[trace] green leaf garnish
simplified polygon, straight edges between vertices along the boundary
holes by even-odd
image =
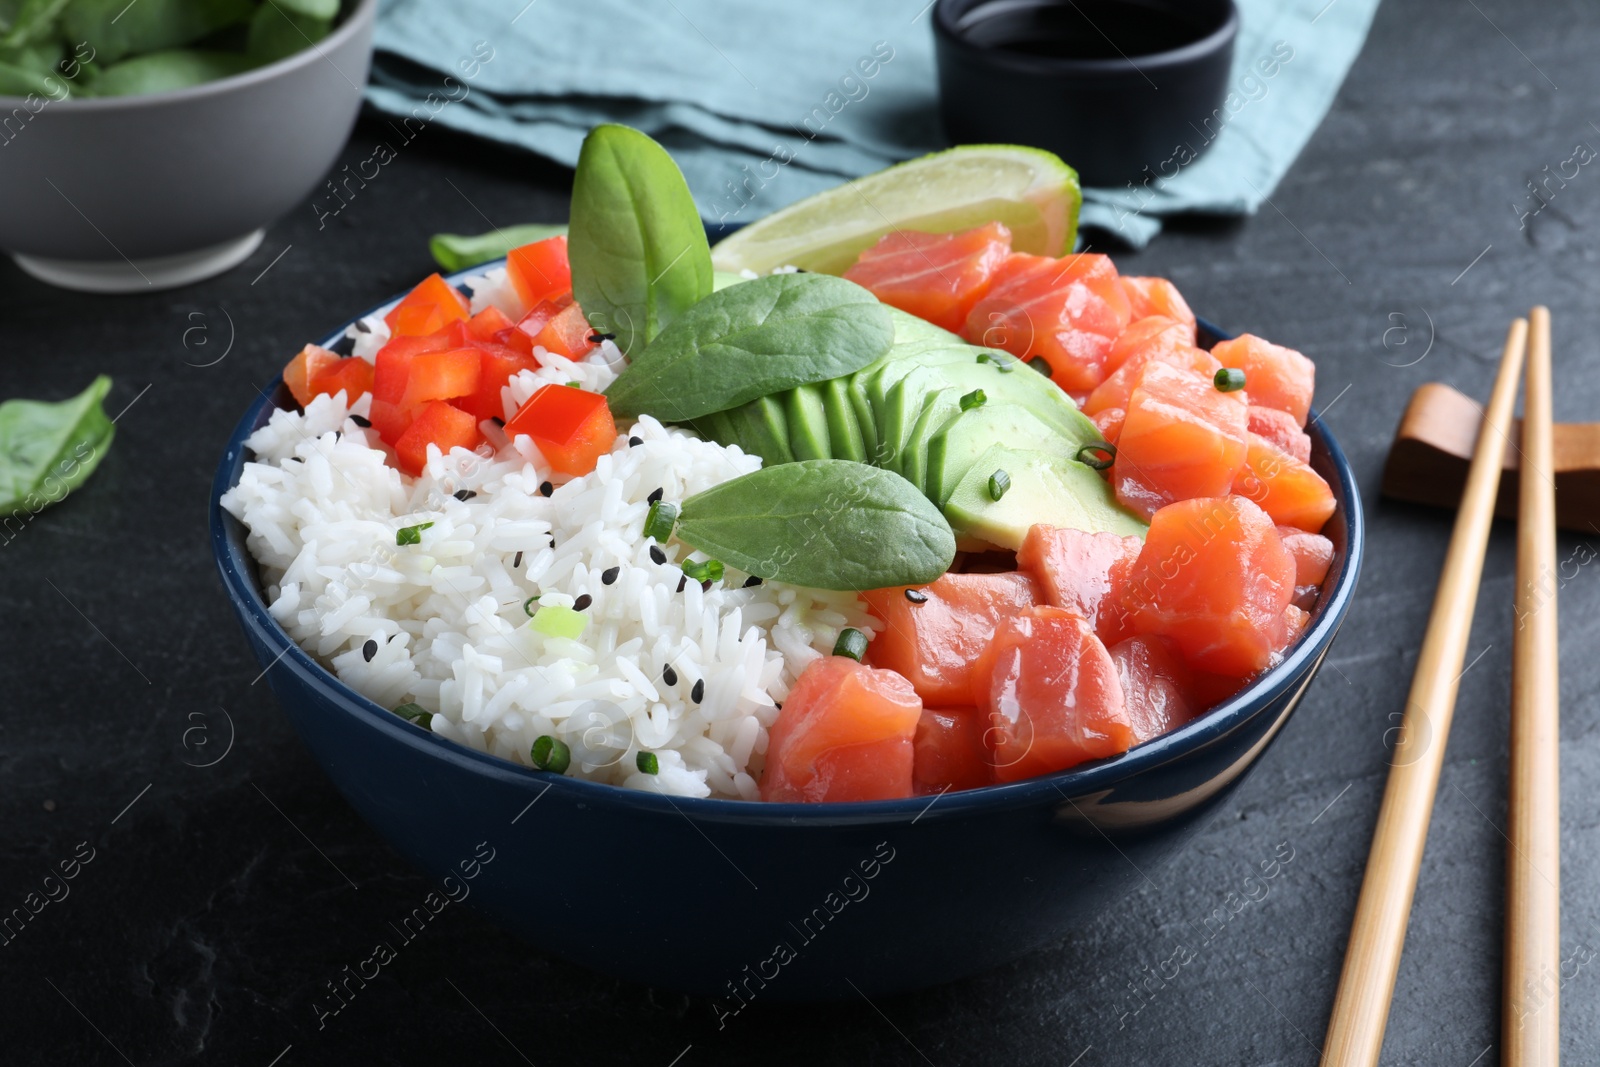
[[[103,374],[79,395],[61,402],[10,400],[0,404],[0,517],[37,512],[63,499],[86,480],[102,460],[114,438],[115,428],[101,406],[113,382]]]

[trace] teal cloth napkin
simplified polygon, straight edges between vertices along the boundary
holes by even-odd
[[[405,142],[433,123],[523,148],[572,166],[586,131],[596,123],[615,120],[642,129],[666,145],[681,165],[704,219],[739,224],[847,179],[945,145],[938,120],[930,8],[926,0],[813,0],[756,6],[742,0],[388,0],[380,10],[369,103],[392,118],[397,139]],[[1118,189],[1086,189],[1082,223],[1108,230],[1138,248],[1160,231],[1162,217],[1180,213],[1251,214],[1267,199],[1325,114],[1364,40],[1379,0],[1237,0],[1242,18],[1229,97],[1218,119],[1141,182]],[[1215,140],[1203,156],[1188,158],[1206,135]]]

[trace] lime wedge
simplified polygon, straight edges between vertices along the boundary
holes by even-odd
[[[953,232],[999,220],[1011,230],[1016,251],[1057,257],[1072,250],[1081,198],[1077,173],[1054,154],[1038,149],[1009,145],[965,145],[907,161],[796,202],[731,234],[711,250],[716,270],[766,272],[785,265],[831,274],[843,273],[863,250],[894,229]]]

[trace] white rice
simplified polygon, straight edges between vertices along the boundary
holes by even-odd
[[[413,701],[432,711],[434,733],[525,766],[540,734],[564,740],[573,754],[569,775],[683,796],[755,799],[769,728],[796,677],[850,625],[871,634],[879,626],[855,594],[812,590],[771,582],[745,588],[746,575],[733,570],[708,590],[684,579],[678,563],[703,557],[675,541],[663,547],[668,563],[654,564],[642,528],[654,489],[672,503],[760,466],[760,459],[644,417],[626,427],[592,474],[573,479],[554,474],[527,436],[510,443],[494,423],[483,424],[489,447],[431,455],[421,477],[412,480],[390,465],[387,446],[348,417],[368,413],[369,397],[347,408],[344,393],[315,399],[303,413],[279,411],[246,442],[255,455],[221,503],[249,528],[248,547],[260,565],[270,611],[292,638],[352,688],[389,709]],[[507,417],[543,384],[573,382],[604,391],[624,364],[617,347],[606,342],[579,363],[539,350],[541,369],[519,374],[503,392]],[[524,602],[570,606],[587,594],[587,629],[578,641],[548,637],[530,628]],[[516,312],[501,269],[468,280],[474,312],[492,304]],[[389,335],[379,311],[351,329],[355,355],[371,362]],[[396,530],[427,522],[418,545],[396,546]],[[643,750],[658,755],[659,775],[639,773],[635,757]],[[557,486],[547,499],[538,489],[546,480]],[[619,571],[611,585],[600,578],[611,567]]]

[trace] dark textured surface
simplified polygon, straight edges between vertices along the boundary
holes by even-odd
[[[0,1058],[14,1064],[335,1063],[718,1063],[1314,1064],[1384,777],[1387,735],[1401,706],[1448,532],[1449,517],[1376,499],[1383,450],[1410,389],[1430,378],[1485,396],[1507,319],[1542,300],[1555,312],[1558,418],[1589,420],[1600,407],[1600,308],[1593,299],[1600,181],[1589,163],[1520,231],[1528,180],[1572,157],[1575,143],[1598,144],[1600,10],[1585,4],[1388,2],[1334,110],[1268,208],[1249,223],[1181,226],[1123,264],[1131,272],[1169,274],[1208,318],[1299,346],[1319,361],[1319,400],[1360,473],[1373,526],[1362,591],[1327,665],[1289,728],[1193,847],[1078,938],[995,973],[920,995],[826,1007],[751,1007],[720,1030],[708,1004],[618,983],[545,959],[453,904],[320,1030],[312,1005],[326,982],[360,961],[430,889],[357,819],[312,764],[271,702],[223,601],[205,540],[205,492],[219,445],[256,390],[299,345],[425,273],[427,234],[563,215],[564,173],[427,131],[321,229],[309,204],[273,229],[261,251],[233,275],[179,292],[97,300],[51,291],[0,265],[0,393],[47,397],[77,391],[98,370],[117,375],[118,444],[88,488],[0,544],[0,905],[9,912],[85,840],[95,857],[0,953]],[[1509,526],[1493,538],[1465,677],[1389,1027],[1385,1063],[1460,1065],[1497,1063],[1506,724],[1513,565]],[[1568,1063],[1590,1063],[1600,1045],[1600,981],[1588,961],[1600,939],[1594,851],[1600,743],[1594,732],[1600,578],[1585,540],[1562,535],[1564,854],[1564,1047]],[[371,120],[359,126],[345,160],[366,159],[389,128]],[[1245,878],[1293,852],[1265,884]]]

